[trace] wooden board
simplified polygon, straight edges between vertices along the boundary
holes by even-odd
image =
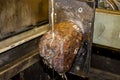
[[[39,22],[46,20],[48,20],[48,0],[0,0],[0,40],[1,40],[12,35],[23,31],[30,28],[35,25]]]
[[[42,35],[46,32],[48,31],[48,24],[44,25],[43,25],[39,27],[37,27],[31,30],[27,31],[15,36],[9,38],[0,42],[0,53],[4,52],[15,47],[24,43],[33,39]]]

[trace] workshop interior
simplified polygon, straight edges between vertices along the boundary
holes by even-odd
[[[120,80],[120,0],[0,0],[0,80]]]

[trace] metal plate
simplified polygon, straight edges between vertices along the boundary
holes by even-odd
[[[120,49],[120,12],[110,11],[99,9],[97,9],[96,12],[95,19],[94,30],[94,34],[93,41],[94,43],[107,46]]]

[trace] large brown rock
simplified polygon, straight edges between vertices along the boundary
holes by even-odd
[[[44,35],[42,37],[40,40],[39,47],[40,55],[43,59],[44,63],[48,65],[49,67],[54,68],[54,70],[60,73],[63,73],[70,70],[71,67],[77,53],[81,46],[82,38],[82,33],[81,28],[72,22],[68,21],[64,22],[61,22],[56,24],[53,33],[51,30]]]

